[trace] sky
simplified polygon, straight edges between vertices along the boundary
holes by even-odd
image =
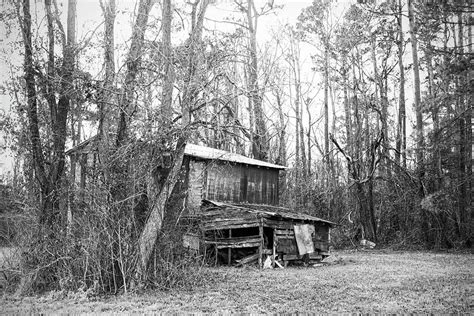
[[[13,77],[19,74],[13,69],[22,65],[21,46],[12,45],[21,39],[18,31],[14,27],[11,34],[7,35],[7,26],[3,20],[0,23],[0,111],[7,114],[12,112],[12,99],[7,90],[3,89]],[[275,0],[273,5],[283,5],[283,9],[277,10],[275,14],[261,17],[259,21],[258,40],[261,43],[265,42],[271,32],[280,25],[287,23],[294,24],[302,8],[311,5],[311,0]],[[77,42],[81,41],[95,35],[103,30],[101,9],[98,0],[77,0]],[[123,44],[129,40],[136,1],[126,0],[116,0],[118,12],[115,27],[115,40],[117,45]],[[14,155],[8,148],[8,143],[5,139],[4,134],[0,132],[0,180],[13,171]],[[229,5],[233,0],[217,0],[208,9],[207,18],[218,21],[231,12]],[[45,22],[42,18],[44,14],[43,1],[33,0],[31,5],[32,17],[43,27]],[[225,23],[217,23],[209,21],[205,22],[220,29],[225,28]],[[159,8],[156,4],[150,15],[159,16]],[[58,0],[59,8],[65,8],[66,1]],[[121,64],[119,55],[116,64]],[[6,5],[2,0],[0,8]],[[65,26],[65,13],[62,17]],[[95,51],[99,55],[103,52]],[[257,7],[260,1],[257,0]]]
[[[275,13],[260,17],[257,37],[260,47],[278,30],[279,26],[286,24],[295,24],[298,16],[303,8],[311,5],[312,0],[274,0],[274,6],[282,5],[281,9],[275,11]],[[97,36],[103,31],[103,22],[102,12],[98,0],[78,0],[77,15],[77,43]],[[21,67],[22,60],[19,48],[11,44],[20,39],[19,33],[14,30],[10,36],[6,37],[6,25],[0,21],[0,88],[5,85],[12,76],[18,75],[11,66]],[[117,14],[115,28],[115,42],[117,46],[123,45],[129,41],[134,15],[136,1],[126,0],[116,0],[117,6]],[[226,16],[233,14],[230,4],[234,0],[215,0],[215,4],[208,7],[206,27],[222,30],[233,27],[226,23],[215,22],[224,20]],[[83,54],[93,56],[91,60],[80,59],[80,67],[92,73],[98,73],[102,67],[102,50],[97,46],[89,49]],[[7,144],[0,133],[0,178],[13,169],[13,154],[6,148]],[[311,70],[312,64],[310,59],[311,49],[302,45],[301,60],[303,64],[303,77],[311,78],[315,73]],[[32,14],[38,24],[44,27],[45,20],[43,19],[44,13],[43,2],[38,0],[32,0]],[[11,98],[5,93],[4,89],[0,89],[0,111],[6,113],[11,112]],[[338,8],[334,14],[339,17],[343,12],[354,1],[346,0],[337,1]],[[151,17],[149,21],[153,21],[154,17],[161,17],[159,5],[155,5],[151,13]],[[321,114],[321,106],[314,106],[313,120]],[[116,65],[123,65],[123,56],[116,54]],[[83,137],[88,138],[94,132],[91,128],[89,132],[85,131]],[[58,0],[59,6],[65,8],[66,0]],[[257,7],[262,6],[264,0],[256,0]],[[66,15],[62,14],[63,24],[66,25]],[[181,0],[173,0],[178,4]]]

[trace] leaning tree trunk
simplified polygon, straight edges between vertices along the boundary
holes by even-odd
[[[193,3],[193,21],[195,21],[190,35],[187,58],[187,67],[184,82],[184,86],[182,100],[182,130],[177,142],[175,154],[171,170],[164,181],[164,185],[156,192],[151,197],[151,211],[139,239],[140,261],[139,271],[143,277],[146,272],[154,247],[156,241],[161,230],[167,202],[179,178],[179,174],[181,170],[183,161],[185,146],[188,136],[188,132],[190,121],[190,112],[198,92],[197,72],[199,64],[201,60],[198,54],[202,36],[203,23],[206,10],[210,0],[202,0],[196,19],[195,15],[199,1]]]

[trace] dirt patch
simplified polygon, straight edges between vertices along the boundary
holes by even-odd
[[[239,268],[209,268],[215,277],[216,282],[191,291],[169,292],[153,292],[137,295],[125,295],[92,300],[79,293],[68,295],[56,292],[40,297],[15,298],[10,296],[3,297],[0,302],[4,313],[111,313],[126,312],[131,313],[170,312],[187,313],[224,313],[229,312],[250,313],[317,312],[321,313],[336,312],[385,312],[396,313],[419,312],[450,313],[455,312],[474,313],[474,255],[418,252],[393,252],[385,253],[374,251],[372,252],[341,252],[336,254],[343,259],[337,264],[314,267],[290,267],[286,269],[264,270],[249,267]]]

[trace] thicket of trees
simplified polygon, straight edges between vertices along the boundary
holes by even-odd
[[[23,203],[22,212],[31,228],[21,236],[20,247],[24,250],[21,291],[34,290],[43,283],[62,288],[88,288],[113,292],[146,282],[165,287],[176,286],[196,275],[185,254],[178,249],[180,232],[175,229],[177,208],[168,197],[176,184],[186,142],[199,143],[290,166],[281,179],[281,202],[286,206],[340,223],[334,242],[346,246],[362,238],[385,244],[428,247],[470,247],[473,239],[472,174],[472,8],[467,4],[403,1],[388,1],[377,4],[352,4],[340,15],[340,5],[331,1],[315,1],[301,12],[296,25],[282,25],[263,41],[258,38],[260,22],[282,9],[271,1],[235,0],[226,5],[235,11],[227,20],[205,15],[219,5],[209,0],[185,2],[141,0],[136,4],[129,42],[117,44],[113,35],[118,11],[115,0],[100,0],[103,22],[83,39],[77,39],[77,0],[68,0],[63,8],[54,0],[34,1],[12,1],[2,16],[20,32],[23,64],[9,85],[16,112],[1,119],[22,164],[12,182]],[[98,152],[94,160],[96,178],[85,194],[76,188],[75,160],[65,161],[66,144],[76,145],[84,140],[84,128],[95,129]],[[91,196],[84,205],[78,197],[84,194]],[[311,61],[304,59],[310,51]]]

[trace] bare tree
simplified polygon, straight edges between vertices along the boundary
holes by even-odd
[[[138,9],[135,22],[133,27],[130,48],[126,61],[126,68],[125,79],[118,104],[120,114],[119,115],[116,140],[116,145],[119,146],[123,145],[128,136],[129,131],[128,127],[132,116],[134,100],[133,96],[136,85],[136,80],[141,62],[144,43],[144,37],[148,21],[149,13],[155,1],[156,0],[139,0]]]
[[[192,4],[192,12],[191,16],[192,22],[190,35],[187,41],[187,55],[184,83],[184,87],[181,98],[181,107],[182,111],[181,122],[181,134],[177,141],[172,167],[164,180],[156,177],[154,186],[158,189],[151,192],[150,201],[151,209],[143,230],[139,238],[140,262],[139,270],[142,274],[145,273],[158,235],[161,230],[167,202],[178,180],[184,156],[185,144],[189,136],[189,129],[191,121],[191,110],[199,92],[198,70],[201,59],[199,55],[199,50],[202,37],[203,23],[206,11],[209,4],[209,0],[197,0]],[[162,182],[162,185],[156,182]]]
[[[408,0],[408,7],[409,23],[412,51],[414,82],[414,98],[416,121],[416,160],[418,173],[420,184],[420,191],[419,193],[421,197],[424,195],[422,182],[424,175],[424,138],[423,123],[420,86],[419,61],[418,60],[418,42],[416,32],[415,15],[413,5],[413,0]]]

